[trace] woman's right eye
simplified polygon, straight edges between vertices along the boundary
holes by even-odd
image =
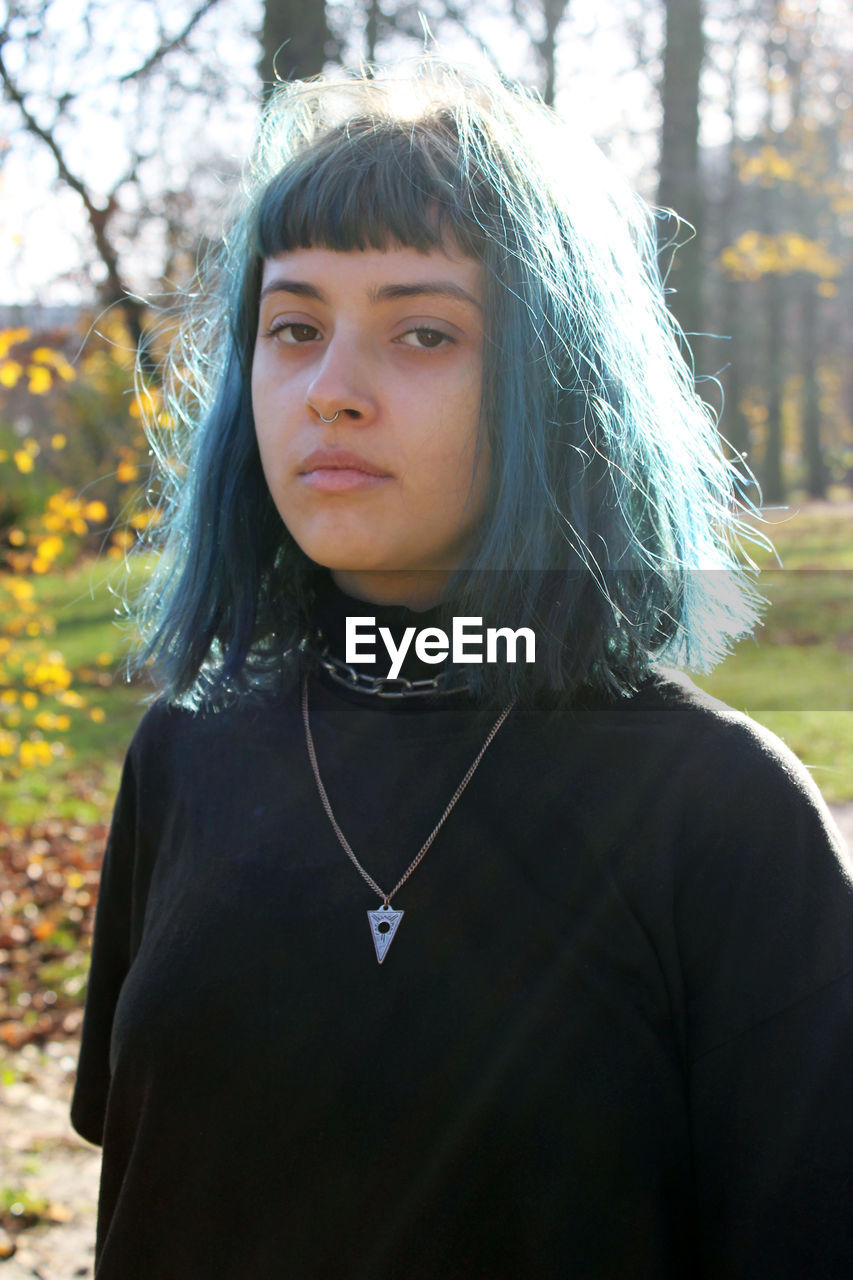
[[[318,329],[314,326],[306,323],[296,322],[286,322],[278,324],[273,324],[267,332],[268,337],[275,338],[287,345],[295,345],[307,343],[316,340],[319,334]]]

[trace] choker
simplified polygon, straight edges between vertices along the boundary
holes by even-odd
[[[412,680],[402,676],[392,677],[375,677],[365,674],[330,653],[328,643],[324,641],[322,631],[317,631],[313,637],[305,637],[299,644],[300,652],[304,653],[333,680],[344,687],[385,699],[401,699],[413,697],[443,696],[470,691],[469,679],[464,669],[456,668],[443,671],[431,678]]]

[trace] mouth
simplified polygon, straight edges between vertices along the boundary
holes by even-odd
[[[323,449],[312,452],[299,464],[298,475],[301,482],[310,488],[327,492],[345,492],[374,487],[390,479],[390,474],[356,453],[346,450]]]

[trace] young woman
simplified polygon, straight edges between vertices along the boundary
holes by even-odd
[[[523,93],[426,61],[415,73],[288,85],[273,103],[249,183],[203,303],[176,357],[167,440],[158,445],[168,480],[168,530],[149,600],[146,648],[164,682],[128,753],[103,870],[73,1122],[104,1150],[97,1247],[97,1280],[554,1277],[560,1280],[843,1276],[853,1259],[853,899],[839,838],[807,773],[776,739],[661,666],[714,660],[751,622],[749,587],[737,567],[736,472],[723,456],[713,422],[695,394],[662,299],[650,219],[590,145]]]

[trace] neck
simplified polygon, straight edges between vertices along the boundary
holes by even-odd
[[[359,600],[378,605],[398,605],[405,606],[416,612],[426,611],[436,606],[442,599],[447,581],[450,575],[448,571],[441,570],[364,572],[360,571],[333,570],[331,576],[338,588],[347,595]]]
[[[465,683],[464,676],[450,680],[453,665],[449,654],[439,659],[426,660],[418,654],[416,632],[438,625],[438,607],[419,607],[403,602],[403,593],[395,590],[390,599],[368,599],[350,594],[352,588],[364,592],[363,583],[340,583],[338,573],[318,574],[310,623],[311,637],[309,645],[322,660],[323,656],[348,668],[349,684],[354,672],[364,688],[366,684],[389,679],[433,684],[438,676],[460,688]],[[417,597],[422,603],[426,597],[426,591],[417,591]],[[416,595],[407,590],[406,599],[414,599]],[[394,693],[400,696],[399,685]]]

